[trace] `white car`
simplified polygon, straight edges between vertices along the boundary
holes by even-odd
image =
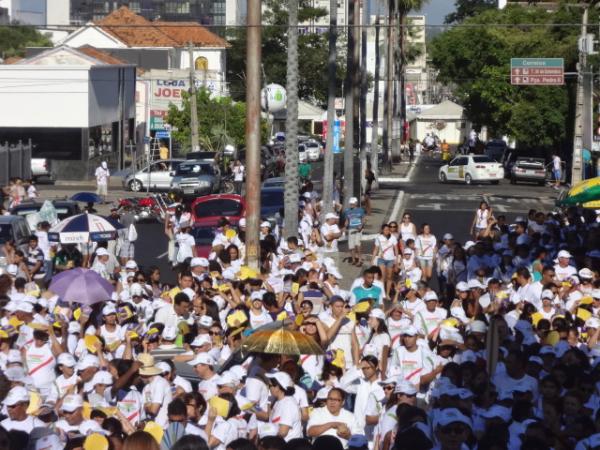
[[[319,161],[321,158],[321,145],[316,141],[309,141],[303,144],[306,148],[307,150],[307,154],[309,161]]]
[[[299,163],[303,163],[307,161],[308,159],[308,153],[306,148],[304,144],[300,144],[298,147]]]
[[[468,155],[460,155],[451,160],[448,164],[441,167],[438,174],[440,182],[455,181],[464,181],[467,185],[473,182],[488,181],[494,184],[498,184],[500,180],[504,178],[504,170],[501,164],[484,155],[476,155],[470,154]]]

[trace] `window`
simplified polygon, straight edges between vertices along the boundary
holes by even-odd
[[[207,71],[208,69],[208,59],[205,57],[201,56],[195,59],[195,70],[203,71]]]
[[[453,166],[457,166],[466,165],[467,163],[467,158],[463,157],[458,157],[460,158],[456,158],[448,165]]]
[[[195,239],[196,245],[212,245],[215,235],[213,227],[196,227],[192,229],[191,233]]]
[[[474,156],[473,159],[474,163],[490,163],[495,162],[487,156]]]
[[[190,8],[189,1],[166,1],[165,4],[165,12],[169,14],[190,14]]]
[[[227,199],[220,199],[216,200],[208,201],[196,204],[194,213],[197,218],[220,216],[240,216],[242,209],[242,205],[239,201]]]
[[[181,176],[185,176],[189,175],[193,176],[206,175],[214,175],[215,173],[214,169],[213,169],[212,165],[208,164],[182,164],[177,168],[176,175]]]
[[[128,4],[129,9],[134,12],[136,13],[140,13],[141,12],[140,3],[139,1],[130,1]]]

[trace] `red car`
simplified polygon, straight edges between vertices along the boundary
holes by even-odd
[[[239,221],[245,214],[245,201],[240,195],[234,194],[214,194],[197,198],[193,201],[191,206],[193,221],[192,233],[196,241],[196,249],[199,257],[207,257],[210,253],[218,221],[223,217],[227,218],[232,225],[237,225]]]

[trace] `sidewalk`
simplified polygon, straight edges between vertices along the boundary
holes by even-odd
[[[371,215],[367,216],[366,223],[363,232],[361,251],[363,263],[362,267],[350,265],[345,259],[349,257],[347,242],[341,241],[339,247],[341,255],[339,269],[344,278],[351,280],[361,275],[363,270],[371,265],[371,254],[373,247],[372,243],[375,237],[380,231],[382,224],[392,221],[398,221],[399,217],[403,210],[404,204],[404,191],[400,189],[391,187],[392,183],[408,182],[412,171],[418,161],[414,163],[402,162],[393,166],[391,174],[387,174],[379,177],[379,189],[373,192],[371,196]],[[406,181],[395,181],[391,183],[387,181],[392,176],[394,180],[401,179]]]

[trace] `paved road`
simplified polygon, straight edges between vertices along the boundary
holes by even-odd
[[[486,200],[492,207],[496,215],[505,214],[508,220],[512,220],[518,215],[526,215],[530,209],[547,211],[553,208],[557,193],[550,187],[543,187],[532,184],[526,184],[511,185],[508,180],[502,180],[499,185],[479,184],[469,186],[457,183],[442,184],[437,181],[438,168],[442,165],[441,161],[424,157],[413,174],[412,181],[403,187],[405,194],[405,210],[412,214],[414,223],[418,226],[423,223],[428,223],[432,226],[432,230],[439,238],[446,232],[452,233],[458,241],[465,242],[469,237],[469,229],[476,209],[482,200]]]

